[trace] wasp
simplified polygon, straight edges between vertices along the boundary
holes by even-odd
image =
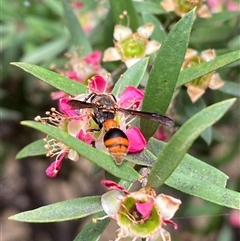
[[[73,109],[81,109],[88,108],[92,110],[91,116],[98,126],[99,127],[98,131],[104,128],[105,132],[103,139],[104,144],[108,151],[115,161],[117,165],[120,165],[128,151],[129,143],[128,137],[126,135],[120,128],[118,124],[115,120],[115,115],[119,112],[130,115],[145,118],[154,121],[167,126],[173,126],[174,122],[169,117],[155,113],[147,112],[130,109],[118,108],[116,97],[112,94],[100,94],[92,93],[83,101],[73,99],[68,101],[68,105]]]

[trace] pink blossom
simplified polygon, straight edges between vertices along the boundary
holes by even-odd
[[[61,112],[70,117],[76,117],[77,115],[77,111],[72,109],[71,108],[68,103],[69,100],[71,100],[70,98],[66,97],[59,99],[59,108]]]
[[[136,205],[136,208],[137,210],[141,215],[143,219],[146,219],[150,217],[153,207],[153,199],[149,199],[149,200],[143,203],[139,201],[137,201],[135,205]]]
[[[76,138],[84,142],[89,145],[91,145],[94,140],[91,135],[87,133],[87,134],[84,133],[82,129],[81,129],[76,136]]]
[[[56,100],[64,97],[65,96],[65,92],[61,91],[56,91],[51,93],[51,98],[52,100]]]
[[[105,185],[108,189],[113,190],[118,190],[122,191],[126,194],[130,193],[123,187],[115,182],[111,180],[109,180],[103,179],[102,181],[101,179],[101,184]]]
[[[68,78],[76,81],[82,83],[84,82],[84,79],[80,78],[77,73],[76,71],[69,71],[67,74],[67,76]]]
[[[85,56],[85,60],[87,64],[91,65],[96,66],[98,67],[100,64],[101,57],[102,55],[101,51],[97,50]]]
[[[104,78],[98,75],[96,75],[92,77],[89,81],[88,86],[91,92],[96,93],[103,93],[105,91],[107,84],[107,83]]]
[[[84,4],[82,2],[78,2],[74,1],[72,2],[71,3],[72,7],[78,10],[82,8],[83,8]]]
[[[46,170],[46,174],[47,176],[52,178],[56,177],[57,174],[61,168],[62,164],[62,162],[67,153],[65,152],[61,154],[59,158],[57,158],[54,162],[53,161],[50,165]]]
[[[116,220],[119,227],[116,240],[122,240],[122,238],[127,238],[130,240],[136,240],[139,238],[144,238],[147,240],[171,240],[170,234],[162,227],[170,222],[175,228],[177,228],[177,224],[171,220],[171,219],[181,204],[180,200],[170,196],[162,194],[157,195],[154,189],[150,187],[146,187],[139,190],[140,191],[129,192],[120,185],[109,180],[103,180],[102,182],[111,190],[102,195],[101,202],[103,209],[107,215],[97,219],[102,220],[108,217]]]
[[[234,210],[231,210],[230,214],[229,221],[232,226],[233,227],[240,228],[240,210],[232,209]]]
[[[120,100],[118,102],[119,107],[129,109],[129,108],[133,108],[135,109],[139,107],[139,105],[141,105],[144,95],[143,91],[140,90],[133,86],[129,86],[127,87],[126,87],[121,96]]]
[[[162,141],[166,140],[166,136],[167,138],[166,134],[161,126],[159,126],[153,137],[157,139]]]
[[[133,153],[141,151],[145,148],[146,144],[146,141],[139,128],[137,127],[133,127],[126,130],[125,133],[127,136],[129,140],[129,147],[128,152],[133,152]]]

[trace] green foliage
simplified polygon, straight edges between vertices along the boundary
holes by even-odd
[[[153,137],[159,127],[158,123],[142,118],[131,123],[132,126],[139,126],[147,142],[146,147],[140,152],[127,154],[122,165],[116,165],[109,154],[89,145],[75,137],[59,126],[31,121],[21,121],[22,125],[41,132],[63,144],[91,162],[97,170],[103,170],[106,177],[116,180],[128,190],[135,182],[143,180],[138,171],[143,167],[148,167],[147,186],[156,189],[170,188],[171,192],[178,190],[182,195],[187,194],[183,204],[188,215],[196,209],[193,204],[188,208],[190,197],[194,196],[206,201],[206,207],[216,204],[223,207],[238,209],[240,196],[237,181],[224,173],[224,165],[229,165],[239,153],[236,149],[239,138],[237,131],[239,99],[239,65],[240,61],[239,38],[239,12],[227,11],[212,14],[212,18],[204,19],[197,17],[195,8],[181,18],[173,13],[166,12],[158,1],[109,0],[105,2],[97,1],[83,1],[84,5],[80,10],[73,7],[72,2],[65,0],[46,1],[37,7],[29,0],[29,7],[22,7],[21,2],[10,4],[7,0],[3,4],[3,10],[1,26],[3,31],[1,38],[3,59],[2,65],[4,84],[1,88],[1,98],[3,105],[1,112],[4,121],[18,121],[22,116],[27,119],[34,117],[32,110],[44,107],[50,103],[49,90],[43,89],[43,97],[37,90],[43,88],[37,84],[41,80],[68,95],[75,96],[89,92],[89,88],[84,84],[69,78],[65,73],[80,68],[83,73],[91,64],[82,67],[81,62],[74,62],[72,68],[64,67],[67,61],[63,56],[64,51],[77,51],[82,58],[98,49],[102,51],[114,44],[113,28],[117,24],[128,26],[134,33],[141,25],[151,22],[155,26],[150,38],[160,42],[161,46],[158,52],[142,59],[127,69],[121,61],[110,63],[99,63],[96,69],[103,66],[107,71],[112,72],[111,81],[111,93],[120,98],[126,86],[136,86],[144,91],[144,99],[141,107],[143,111],[164,114],[171,117],[175,123],[174,127],[161,128],[168,138],[160,141]],[[63,201],[13,215],[8,219],[24,222],[42,223],[57,222],[79,219],[91,215],[96,219],[105,216],[101,202],[101,196],[87,196],[79,198]],[[197,102],[192,103],[187,93],[185,84],[216,71],[224,81],[224,86],[216,90],[208,90]],[[84,240],[97,241],[110,221],[109,218],[95,223],[90,220],[75,237],[74,241]],[[217,57],[209,61],[195,64],[186,69],[182,69],[186,51],[190,47],[196,49],[199,53],[207,48],[216,49]],[[33,141],[17,153],[17,159],[46,155],[45,143],[42,139],[35,141],[35,135]],[[17,77],[22,78],[22,71],[18,70],[15,66],[29,73],[20,86],[17,85]],[[57,72],[48,69],[51,63],[57,64]],[[226,150],[223,154],[217,152],[224,144]],[[21,141],[16,130],[13,139]],[[95,73],[86,71],[89,80]],[[9,145],[10,141],[1,143],[2,148]],[[30,133],[24,131],[27,141]],[[230,134],[222,134],[222,130],[227,130]],[[99,135],[99,140],[103,135],[104,129]],[[56,119],[51,121],[57,123],[60,119]],[[84,19],[89,14],[91,19]],[[36,83],[37,87],[31,89]],[[11,92],[14,97],[12,102]],[[102,10],[102,16],[98,15]],[[127,115],[127,125],[129,120]]]

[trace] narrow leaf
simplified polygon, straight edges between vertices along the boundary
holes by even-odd
[[[80,56],[83,56],[93,51],[89,41],[84,32],[77,18],[73,12],[67,0],[62,0],[64,12],[64,16],[66,24],[67,27],[70,33],[73,43],[78,49]]]
[[[81,231],[73,241],[83,241],[81,240],[95,241],[99,240],[100,237],[103,232],[109,223],[111,219],[107,218],[106,219],[97,221],[97,223],[95,223],[91,220],[85,225]],[[101,212],[95,215],[92,217],[96,219],[102,217],[107,214],[103,213],[105,212]]]
[[[115,24],[121,24],[119,25],[129,26],[130,24],[130,28],[134,31],[139,27],[137,14],[133,5],[133,1],[131,0],[123,0],[119,1],[113,0],[111,0],[109,1],[110,5],[110,10],[112,11],[115,22]],[[124,17],[124,19],[121,19],[120,16],[121,14],[122,16],[123,12],[127,12],[127,16]]]
[[[38,66],[36,65],[26,63],[18,62],[14,62],[10,64],[17,66],[21,68],[27,72],[30,73],[36,77],[53,86],[60,90],[72,95],[77,95],[83,93],[85,93],[86,89],[86,86],[75,81],[64,77],[54,72]]]
[[[137,87],[140,83],[145,73],[148,63],[149,58],[143,58],[135,64],[130,68],[126,70],[124,74],[118,80],[114,86],[112,93],[115,95],[121,95],[124,90],[125,86],[131,86],[129,85]]]
[[[25,62],[29,62],[35,64],[40,63],[44,61],[48,60],[56,56],[65,50],[66,48],[69,44],[69,37],[63,36],[58,36],[57,38],[53,40],[38,47],[35,51],[28,53],[22,57],[20,61]]]
[[[95,213],[102,211],[101,200],[100,202],[101,196],[93,196],[91,197],[87,197],[74,199],[60,202],[41,207],[36,209],[20,213],[9,217],[9,219],[17,221],[25,222],[38,223],[42,223],[57,222],[77,219],[82,218]]]
[[[236,51],[235,51],[219,56],[208,62],[204,62],[185,69],[180,73],[176,87],[178,87],[187,83],[193,80],[209,73],[222,67],[232,63],[240,59],[240,50]]]
[[[224,86],[222,88],[218,89],[222,92],[233,95],[233,96],[240,97],[240,84],[238,83],[233,82],[229,81],[224,81]]]
[[[163,149],[159,155],[157,161],[153,166],[150,174],[149,175],[148,185],[152,186],[156,188],[162,185],[168,178],[177,167],[185,154],[188,150],[196,138],[208,127],[212,125],[223,116],[226,111],[232,106],[236,99],[234,98],[214,104],[204,109],[195,115],[181,126],[179,130],[177,131],[169,142]]]
[[[133,1],[134,5],[135,8],[137,12],[142,13],[160,14],[165,14],[166,12],[161,6],[159,3],[150,2],[142,1],[144,2],[138,1]]]
[[[41,139],[34,142],[33,142],[26,146],[20,151],[18,153],[16,157],[18,159],[24,158],[28,157],[33,156],[45,155],[46,153],[46,149],[44,147],[45,143],[43,139]]]
[[[146,111],[156,112],[161,114],[165,113],[172,98],[175,88],[178,77],[182,64],[188,44],[191,30],[194,19],[194,10],[192,10],[181,19],[173,28],[163,43],[158,53],[154,64],[150,73],[148,82],[146,88],[142,109]],[[157,128],[158,124],[142,119],[140,122],[142,131],[145,137],[148,139],[154,134]]]
[[[65,132],[61,131],[57,128],[45,125],[41,123],[36,122],[32,121],[24,121],[20,123],[32,128],[36,129],[60,141],[66,145],[70,147],[76,151],[82,156],[87,159],[96,164],[115,176],[128,181],[131,182],[137,181],[139,177],[137,172],[131,167],[124,163],[119,166],[116,165],[111,156],[96,149],[77,139]]]
[[[165,183],[170,186],[175,188],[186,193],[190,194],[215,203],[224,206],[231,208],[238,209],[240,209],[240,205],[239,203],[240,197],[240,193],[237,192],[220,186],[215,185],[215,181],[211,182],[206,182],[205,180],[201,180],[201,176],[197,180],[196,178],[191,176],[193,174],[194,170],[194,166],[191,166],[187,175],[187,176],[178,172],[178,178],[176,175],[172,175],[167,179]]]

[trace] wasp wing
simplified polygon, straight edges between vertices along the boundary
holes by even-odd
[[[140,111],[128,109],[119,108],[118,110],[127,114],[133,115],[148,119],[159,123],[168,126],[173,126],[174,124],[173,120],[170,118],[166,116],[156,113],[147,112],[143,111]]]
[[[73,99],[71,100],[70,100],[66,103],[70,106],[71,106],[72,109],[81,109],[88,108],[92,108],[94,107],[92,103],[90,103],[83,101]]]

